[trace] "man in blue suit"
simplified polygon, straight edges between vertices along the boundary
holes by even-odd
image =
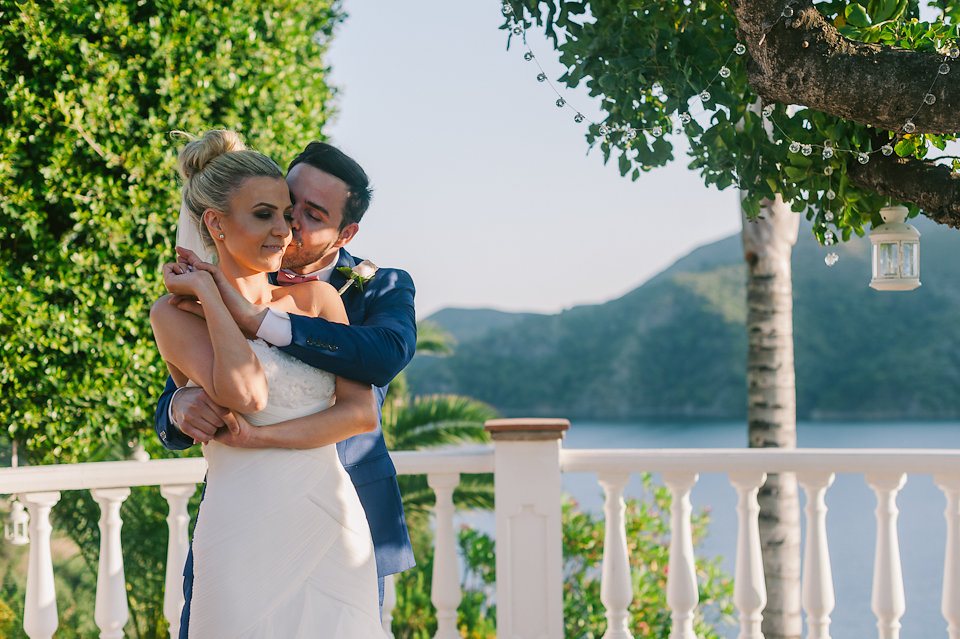
[[[373,385],[380,411],[389,382],[406,366],[415,351],[416,327],[413,301],[415,290],[410,276],[400,269],[379,268],[371,280],[351,286],[342,296],[351,325],[335,324],[322,319],[283,314],[247,303],[240,295],[224,297],[244,334],[260,337],[310,365],[338,375]],[[343,248],[357,233],[359,223],[369,204],[371,192],[366,174],[356,162],[328,143],[312,142],[290,163],[287,178],[294,206],[292,223],[293,239],[276,279],[279,284],[321,278],[339,289],[349,280],[339,268],[353,268],[360,262]],[[342,432],[342,426],[318,414],[313,427],[326,429],[337,441],[338,453],[356,488],[369,523],[375,550],[382,606],[384,576],[411,568],[414,562],[394,467],[385,445],[380,425],[369,433]],[[238,424],[200,388],[175,388],[170,378],[158,403],[155,420],[158,436],[166,448],[179,451],[199,442],[211,441],[229,422],[234,429]],[[185,568],[184,592],[185,601],[181,622],[181,638],[185,638],[189,620],[193,573],[192,549]],[[182,309],[194,304],[184,299]]]

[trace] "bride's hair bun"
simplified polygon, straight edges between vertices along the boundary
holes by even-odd
[[[190,179],[201,172],[208,164],[219,156],[232,151],[241,151],[247,148],[240,137],[236,132],[228,130],[212,130],[205,133],[202,138],[196,138],[185,133],[177,131],[173,133],[185,136],[190,140],[181,150],[178,157],[179,173],[184,180]]]
[[[189,210],[206,247],[212,249],[214,243],[203,221],[204,210],[211,209],[226,213],[232,194],[247,178],[258,177],[284,178],[283,172],[273,160],[258,152],[247,149],[237,132],[228,130],[210,130],[200,138],[175,130],[174,135],[186,137],[189,141],[181,150],[178,157],[179,172],[184,181],[182,195],[183,203]]]

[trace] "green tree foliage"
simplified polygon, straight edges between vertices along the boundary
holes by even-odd
[[[0,253],[4,267],[0,276],[0,386],[4,397],[0,417],[31,462],[84,460],[100,442],[137,440],[149,431],[153,403],[165,375],[146,322],[149,305],[161,292],[159,266],[170,258],[179,201],[175,157],[179,144],[168,136],[172,130],[201,131],[217,126],[242,130],[249,144],[283,162],[305,142],[316,137],[330,113],[331,89],[324,84],[323,44],[339,17],[332,2],[244,1],[226,4],[206,0],[152,3],[124,2],[0,2],[0,123],[4,132],[0,145]]]
[[[167,373],[154,345],[148,321],[149,305],[161,294],[160,265],[171,259],[179,200],[175,158],[180,144],[169,135],[174,129],[197,133],[217,126],[242,131],[248,144],[284,163],[308,141],[321,138],[321,127],[332,114],[333,89],[326,84],[325,47],[342,15],[336,0],[240,0],[223,4],[208,0],[56,2],[0,0],[0,264],[0,419],[30,464],[118,459],[130,453],[129,443],[139,440],[154,457],[166,455],[153,434],[153,407]],[[166,549],[165,504],[155,488],[135,491],[123,508],[126,569],[130,589],[131,619],[127,636],[163,636],[160,608]],[[78,542],[88,570],[96,575],[99,513],[87,494],[66,491],[53,513],[55,525]]]
[[[567,70],[558,80],[571,88],[584,83],[606,114],[603,122],[590,125],[586,139],[591,146],[599,146],[605,160],[616,159],[621,174],[636,180],[642,173],[671,162],[680,135],[689,143],[690,168],[699,171],[705,183],[723,189],[734,185],[747,193],[743,206],[749,216],[759,215],[761,202],[777,193],[814,221],[813,232],[820,241],[864,233],[864,225],[882,223],[878,212],[889,200],[853,179],[854,172],[869,169],[859,163],[862,152],[874,166],[885,161],[880,148],[889,143],[900,157],[922,160],[937,154],[954,135],[886,131],[810,108],[791,108],[778,101],[764,101],[751,84],[747,72],[758,74],[764,52],[754,52],[743,45],[745,30],[735,14],[739,3],[605,0],[507,0],[504,27],[512,38],[534,23],[545,26]],[[939,11],[936,22],[920,22],[917,0],[853,2],[818,2],[811,11],[822,13],[824,36],[933,53],[926,68],[930,81],[939,78],[935,91],[948,90],[960,68],[960,60],[950,60],[950,50],[958,45],[960,4],[951,0],[929,3]],[[791,37],[790,28],[806,29],[809,3],[740,3],[740,11],[773,12],[764,18],[770,38]],[[804,54],[828,56],[851,50],[841,43],[827,53],[808,47],[815,36],[802,32],[807,41],[793,49],[794,60],[802,63]],[[918,109],[950,109],[949,104],[924,106],[922,89],[910,102]],[[952,61],[953,75],[938,76],[937,67],[946,59]],[[960,159],[949,160],[955,175],[947,180],[954,185],[960,166]],[[845,81],[853,83],[858,70],[853,59]],[[859,99],[865,103],[877,101],[877,94],[861,93]],[[778,15],[783,4],[796,22]],[[828,94],[838,87],[822,86],[819,93]],[[904,112],[901,122],[918,115]],[[914,216],[919,207],[909,202]],[[831,142],[833,153],[823,150]],[[858,106],[847,104],[848,113]]]

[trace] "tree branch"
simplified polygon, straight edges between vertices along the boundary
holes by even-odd
[[[791,19],[780,16],[787,1],[739,0],[733,4],[739,24],[739,35],[748,47],[747,75],[751,84],[765,102],[778,101],[787,104],[799,104],[843,118],[898,133],[907,119],[912,118],[918,133],[953,134],[960,132],[960,61],[950,60],[952,70],[946,75],[938,75],[938,67],[947,60],[943,55],[853,41],[842,36],[808,0],[792,4],[795,12]],[[925,106],[922,99],[930,91],[936,98],[935,106]]]

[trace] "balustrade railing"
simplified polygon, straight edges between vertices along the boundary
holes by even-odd
[[[837,474],[863,474],[877,499],[872,605],[879,639],[897,639],[905,604],[897,526],[897,496],[908,474],[931,475],[946,498],[946,539],[941,610],[951,639],[960,639],[960,451],[715,449],[703,450],[568,450],[560,446],[565,420],[495,420],[487,425],[495,445],[480,449],[394,452],[393,457],[399,474],[425,474],[437,497],[432,601],[437,610],[438,639],[457,638],[457,610],[461,596],[452,495],[463,473],[494,473],[496,488],[497,590],[498,631],[502,637],[560,639],[563,635],[560,501],[562,473],[596,473],[605,497],[606,528],[600,593],[608,621],[605,639],[632,638],[629,624],[632,589],[624,513],[624,489],[632,473],[659,473],[672,495],[667,601],[672,620],[671,639],[694,639],[693,621],[698,604],[691,526],[690,492],[701,473],[725,473],[737,494],[737,540],[734,599],[740,622],[739,639],[761,639],[760,621],[766,599],[759,539],[757,493],[768,473],[795,473],[806,496],[806,535],[803,560],[802,603],[810,639],[828,639],[835,601],[827,535],[825,497]],[[94,618],[103,638],[121,637],[128,617],[121,546],[121,506],[133,486],[157,486],[169,505],[167,566],[164,612],[175,638],[182,604],[181,571],[188,548],[188,501],[203,478],[206,463],[201,458],[114,462],[0,469],[0,494],[17,494],[29,513],[30,552],[23,628],[31,639],[52,637],[58,625],[50,541],[50,518],[63,490],[90,490],[101,509],[101,545]],[[389,579],[382,613],[387,637],[396,599]]]

